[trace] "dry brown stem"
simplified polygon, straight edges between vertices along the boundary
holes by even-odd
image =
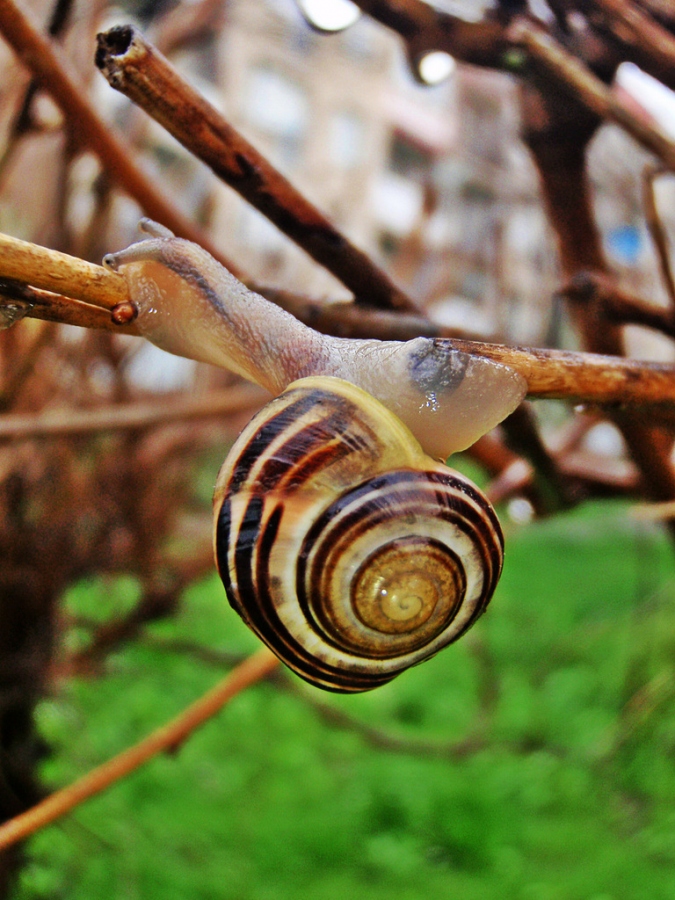
[[[534,348],[523,348],[455,338],[451,330],[428,323],[428,327],[405,335],[405,340],[419,335],[444,338],[453,349],[491,359],[509,366],[522,375],[528,382],[528,396],[541,399],[568,399],[578,403],[661,403],[669,408],[675,399],[675,366],[621,358],[616,356]],[[335,310],[327,303],[325,317],[319,305],[310,300],[304,307],[300,297],[294,295],[293,313],[307,324],[327,334],[345,334],[345,330],[335,327]],[[387,317],[368,313],[367,318],[375,327],[374,332],[359,329],[360,336],[377,337],[381,339],[403,339],[400,329],[389,334],[387,330]],[[346,319],[352,336],[352,311]],[[271,299],[275,299],[275,292],[268,292]]]
[[[101,792],[129,774],[160,753],[175,750],[200,726],[219,712],[234,696],[266,676],[279,664],[277,658],[265,648],[258,651],[230,673],[218,684],[172,720],[159,728],[135,745],[127,749],[67,787],[58,791],[27,811],[0,826],[0,850],[5,849],[65,815],[84,801]]]
[[[443,329],[422,315],[417,314],[364,307],[350,301],[327,302],[284,289],[272,288],[249,281],[248,286],[304,322],[327,334],[352,338],[376,338],[384,340],[409,340],[421,335],[432,337],[440,336]],[[465,332],[455,332],[448,336],[472,338]]]
[[[96,306],[68,297],[45,291],[24,288],[22,292],[32,294],[35,299],[35,304],[28,312],[26,317],[86,328],[109,331],[119,334],[124,334],[137,336],[139,332],[133,322],[126,325],[119,325],[112,321],[110,312],[102,307]],[[4,290],[0,286],[0,295],[11,298],[14,292]]]
[[[675,145],[656,125],[637,118],[616,93],[611,90],[586,66],[562,46],[545,30],[528,20],[520,18],[509,28],[509,36],[514,45],[520,45],[535,60],[544,66],[549,75],[572,91],[574,97],[600,118],[614,122],[623,128],[640,143],[652,152],[671,170],[675,170]]]
[[[675,37],[651,17],[644,13],[637,5],[626,0],[591,0],[590,5],[601,11],[612,33],[623,45],[637,49],[641,53],[647,54],[658,65],[671,70],[675,67]]]
[[[471,22],[434,8],[421,0],[356,0],[357,5],[367,14],[381,23],[399,33],[405,40],[415,69],[415,63],[426,52],[433,50],[445,50],[459,60],[471,64],[495,67],[500,67],[502,54],[508,47],[502,23],[493,19],[484,19],[478,22]]]
[[[415,305],[367,256],[348,241],[319,210],[310,203],[247,141],[226,121],[224,117],[187,83],[162,54],[133,26],[121,26],[99,35],[96,62],[112,87],[129,97],[165,128],[192,153],[204,162],[221,178],[351,290],[358,301],[382,308],[415,309]]]
[[[521,348],[452,338],[451,333],[416,316],[415,323],[429,326],[410,333],[409,338],[424,334],[446,339],[452,348],[507,364],[527,380],[529,396],[543,398],[566,398],[575,402],[636,404],[647,403],[672,408],[675,403],[675,366],[624,359],[618,357],[531,348]],[[16,239],[0,235],[0,277],[18,278],[47,289],[55,287],[92,300],[107,308],[128,298],[125,282],[121,277],[102,267]],[[295,296],[295,315],[319,330],[342,333],[331,318],[331,306],[326,306],[329,321],[324,323],[319,306],[310,300],[303,311],[301,299]],[[392,340],[392,333],[386,333],[383,326],[391,319],[366,311],[366,321],[374,322],[380,331],[376,336]],[[393,328],[394,340],[402,337],[401,331]],[[62,321],[54,315],[52,319]]]
[[[61,55],[55,49],[49,39],[42,35],[29,16],[12,0],[0,0],[0,32],[43,88],[49,92],[65,114],[70,132],[80,145],[88,147],[96,153],[112,178],[137,201],[146,214],[159,221],[177,234],[201,244],[213,255],[232,268],[204,233],[178,211],[165,195],[165,191],[155,184],[133,161],[134,154],[112,130],[111,126],[100,117],[87,98],[86,91]]]
[[[129,298],[127,286],[122,276],[102,267],[69,255],[0,233],[0,279],[12,279],[45,290],[67,295],[88,303],[108,309]]]
[[[145,429],[174,422],[221,416],[259,408],[269,396],[264,390],[250,385],[239,385],[225,390],[211,391],[201,396],[178,396],[166,399],[161,407],[155,402],[137,402],[115,405],[107,405],[99,409],[84,410],[68,409],[53,409],[33,414],[8,414],[0,418],[0,440],[30,439],[128,429]]]
[[[658,211],[655,193],[655,182],[659,175],[663,173],[663,168],[648,166],[643,173],[642,192],[646,223],[656,250],[662,278],[666,288],[671,304],[675,306],[675,280],[673,276],[666,230]]]
[[[633,324],[651,328],[669,336],[675,338],[675,314],[672,310],[656,306],[618,287],[614,279],[600,273],[581,273],[560,291],[560,295],[573,302],[596,307],[598,314],[615,324]]]
[[[558,236],[563,275],[570,279],[582,271],[609,273],[593,213],[586,167],[585,150],[598,122],[594,117],[583,121],[584,106],[573,103],[571,98],[564,104],[548,84],[548,93],[539,95],[547,115],[541,116],[541,104],[525,105],[525,135],[540,173],[545,202],[551,222]],[[640,472],[644,489],[651,499],[666,499],[675,497],[675,473],[670,461],[673,437],[657,427],[658,418],[653,415],[643,421],[618,407],[612,414],[624,437],[630,453]],[[594,352],[619,356],[625,351],[620,327],[609,322],[598,307],[592,304],[575,304],[572,313],[584,345]]]

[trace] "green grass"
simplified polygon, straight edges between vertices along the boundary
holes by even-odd
[[[673,900],[675,890],[675,566],[671,549],[661,531],[629,522],[619,505],[597,505],[509,532],[505,573],[489,611],[467,638],[382,689],[356,697],[320,697],[363,722],[405,739],[451,745],[473,735],[477,749],[461,757],[378,750],[353,730],[330,728],[303,697],[266,683],[247,691],[190,739],[177,754],[160,758],[28,842],[29,861],[14,896],[23,900],[161,899],[166,900],[332,900],[343,897],[407,900],[424,896],[475,900]],[[55,786],[69,781],[170,717],[217,680],[220,672],[198,659],[137,642],[113,657],[105,679],[72,682],[38,711],[41,729],[55,751],[44,767],[44,779]],[[155,638],[182,638],[213,647],[249,651],[257,645],[225,604],[220,586],[214,578],[189,590],[180,615],[149,630]],[[66,599],[70,609],[92,620],[134,604],[138,587],[130,580],[79,585]],[[87,639],[86,628],[69,638],[77,646]]]

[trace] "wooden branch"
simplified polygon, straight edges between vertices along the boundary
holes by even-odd
[[[211,38],[215,34],[219,34],[225,25],[228,13],[227,4],[220,0],[199,0],[189,4],[180,4],[166,11],[152,23],[155,27],[154,35],[158,49],[166,55],[202,40]]]
[[[633,3],[622,0],[591,0],[590,5],[601,11],[613,35],[623,45],[636,49],[662,67],[672,71],[675,66],[675,37],[662,26]]]
[[[503,53],[508,49],[504,25],[496,19],[487,17],[478,22],[471,22],[437,9],[422,0],[355,0],[356,4],[367,14],[387,27],[397,32],[406,42],[409,55],[413,63],[413,71],[417,75],[417,62],[426,52],[443,49],[462,62],[495,68],[504,67]]]
[[[0,174],[3,173],[17,146],[18,140],[34,127],[33,114],[33,102],[40,86],[36,79],[32,78],[24,90],[22,102],[17,105],[17,110],[12,120],[4,146],[0,152]],[[57,0],[53,7],[47,31],[51,39],[55,39],[63,33],[70,21],[74,0]]]
[[[199,727],[219,712],[229,700],[273,671],[279,660],[267,649],[263,647],[230,673],[218,684],[172,720],[139,742],[90,772],[69,786],[56,792],[32,808],[0,826],[0,850],[5,849],[70,812],[83,802],[106,789],[129,774],[161,752],[174,752]]]
[[[531,463],[524,459],[519,458],[503,469],[488,485],[485,490],[486,495],[492,504],[496,505],[503,502],[515,493],[520,493],[533,484],[535,474]]]
[[[454,349],[491,359],[511,367],[528,381],[528,397],[542,399],[568,399],[578,403],[657,404],[670,407],[675,399],[675,366],[628,359],[616,356],[546,349],[513,347],[497,344],[459,339],[452,336],[452,331],[428,322],[428,328],[421,330],[421,335],[443,338]],[[327,314],[322,316],[319,305],[310,300],[304,308],[300,296],[294,295],[294,315],[320,332],[345,334],[335,328],[334,314],[330,304],[326,304]],[[367,336],[388,339],[383,315],[371,319],[377,326],[376,333]],[[270,299],[274,299],[276,292],[269,292]]]
[[[580,107],[571,93],[571,102],[565,104],[547,103],[547,115],[543,118],[538,104],[525,105],[525,134],[540,174],[544,199],[549,217],[559,239],[561,266],[564,276],[570,279],[580,271],[609,272],[594,216],[586,164],[586,147],[595,130],[586,123],[575,129],[575,120]],[[675,497],[675,472],[671,463],[672,435],[658,425],[665,424],[663,419],[652,410],[641,406],[642,419],[635,415],[636,407],[631,408],[619,406],[609,412],[621,431],[633,460],[639,468],[643,489],[650,499],[667,499]],[[621,329],[598,314],[596,307],[577,304],[572,308],[572,317],[578,328],[583,345],[598,353],[621,356],[624,351]],[[675,538],[675,522],[670,528]],[[549,95],[542,94],[545,103]]]
[[[573,506],[580,499],[573,494],[568,481],[561,471],[556,459],[546,446],[540,434],[532,407],[527,403],[522,403],[502,424],[502,430],[505,434],[507,446],[530,463],[533,478],[539,500],[538,509],[551,513]]]
[[[660,271],[672,306],[675,306],[675,281],[672,270],[667,233],[658,211],[655,193],[655,179],[664,172],[661,167],[647,166],[643,172],[642,183],[642,192],[646,223],[657,253]]]
[[[601,355],[532,348],[521,348],[446,337],[444,329],[429,323],[430,334],[447,340],[450,348],[491,359],[506,364],[522,375],[528,383],[528,396],[542,398],[562,398],[585,403],[649,404],[671,410],[675,401],[675,366]],[[48,288],[57,285],[64,291],[89,298],[107,308],[128,299],[125,280],[106,269],[51,250],[0,235],[0,277],[18,278]],[[300,301],[296,306],[296,315],[319,330],[326,330],[315,305],[309,301],[305,318]],[[38,275],[33,276],[32,265]]]
[[[660,502],[636,504],[630,511],[631,518],[641,521],[662,521],[675,517],[675,500],[669,500]]]
[[[103,267],[66,254],[0,233],[0,278],[17,280],[34,287],[75,297],[80,300],[109,310],[122,301],[129,299],[128,291],[123,277]]]
[[[247,279],[247,286],[307,324],[326,334],[351,338],[377,338],[383,340],[409,340],[419,336],[438,337],[442,336],[469,337],[466,333],[455,331],[450,335],[445,334],[452,329],[444,329],[422,315],[360,306],[350,300],[334,302],[316,299],[293,291],[262,285]]]
[[[203,231],[192,224],[166,197],[166,192],[133,162],[134,150],[113,134],[112,128],[95,110],[88,99],[85,88],[49,39],[42,34],[29,16],[12,0],[0,0],[0,33],[41,85],[53,98],[65,114],[69,129],[78,142],[94,151],[113,179],[136,200],[147,215],[157,220],[179,235],[200,244],[233,271],[232,267]]]
[[[39,297],[39,302],[29,310],[26,317],[92,329],[112,331],[119,334],[138,336],[139,332],[133,322],[125,325],[113,321],[110,311],[98,306],[94,306],[72,298],[43,291],[28,289],[35,297]],[[0,286],[0,295],[6,296],[11,300],[12,292],[5,293]],[[0,307],[3,301],[0,297]]]
[[[569,478],[584,482],[588,488],[595,489],[595,493],[601,492],[612,495],[619,493],[628,494],[635,494],[644,489],[643,479],[634,463],[630,460],[616,459],[596,456],[585,451],[575,451],[564,455],[558,455],[558,463],[562,472]]]
[[[310,707],[324,723],[331,727],[349,731],[357,735],[368,744],[380,750],[429,758],[460,760],[484,748],[487,742],[480,728],[480,721],[476,724],[474,732],[470,731],[468,736],[454,741],[448,741],[420,738],[412,738],[375,726],[344,711],[339,707],[319,698],[316,691],[311,691],[286,678],[276,678],[272,681],[283,690],[300,699]]]
[[[108,405],[98,409],[81,410],[73,409],[52,409],[34,414],[7,414],[0,417],[0,441],[7,440],[31,439],[85,434],[106,431],[133,430],[150,428],[175,422],[229,415],[238,412],[257,409],[270,397],[263,389],[250,385],[238,385],[228,389],[209,392],[201,396],[180,395],[163,400],[161,407],[155,402],[135,402],[126,404]]]
[[[604,316],[609,321],[616,324],[633,324],[651,328],[675,339],[675,311],[648,303],[642,299],[618,287],[611,276],[593,272],[584,272],[576,276],[558,292],[563,297],[574,303],[596,307],[597,314]]]
[[[114,321],[110,311],[130,303],[126,281],[117,273],[75,257],[0,233],[0,307],[17,301],[30,307],[27,313],[28,317],[83,327],[109,330],[132,335],[138,334],[133,322]]]
[[[637,118],[616,93],[611,90],[587,67],[576,57],[563,48],[550,34],[530,20],[519,18],[510,26],[509,37],[514,45],[519,45],[559,83],[570,89],[577,100],[581,102],[591,111],[603,119],[614,122],[623,128],[642,145],[652,152],[671,170],[675,170],[675,145],[657,126]]]
[[[416,306],[367,256],[348,241],[319,210],[311,204],[189,84],[142,34],[131,26],[121,26],[99,35],[96,63],[112,86],[133,100],[221,178],[351,290],[359,301],[378,307],[414,310]]]

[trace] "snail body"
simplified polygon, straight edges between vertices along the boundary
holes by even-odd
[[[176,238],[160,226],[145,223],[154,235],[104,259],[104,263],[125,277],[137,314],[136,325],[143,336],[168,352],[227,368],[279,395],[293,381],[313,375],[336,376],[363,388],[401,418],[431,456],[445,459],[452,453],[466,448],[514,410],[526,393],[525,379],[507,366],[454,349],[448,340],[421,337],[407,342],[336,338],[320,334],[271,302],[248,289],[198,245]]]
[[[258,413],[240,435],[219,473],[214,499],[214,551],[230,604],[267,645],[302,678],[319,687],[340,692],[361,692],[385,683],[404,670],[430,656],[463,634],[484,611],[500,576],[504,544],[499,523],[487,499],[464,477],[427,456],[407,427],[384,406],[360,388],[334,377],[309,377],[296,382]]]

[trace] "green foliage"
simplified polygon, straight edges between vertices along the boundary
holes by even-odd
[[[322,697],[312,689],[288,691],[265,683],[240,696],[173,755],[161,757],[29,842],[29,861],[16,892],[17,900],[137,900],[283,900],[300,897],[329,900],[342,896],[405,900],[427,896],[468,900],[671,900],[675,859],[675,598],[673,553],[661,531],[632,523],[618,505],[598,505],[507,533],[507,566],[491,610],[466,639],[384,688],[358,697]],[[215,578],[189,590],[179,617],[148,629],[153,641],[141,639],[113,656],[105,678],[73,681],[40,707],[40,725],[54,752],[43,768],[46,781],[54,786],[69,781],[166,720],[216,681],[218,671],[194,655],[163,649],[160,642],[175,639],[245,653],[257,645],[225,603]],[[85,623],[106,615],[135,601],[134,584],[95,582],[71,591],[67,604]],[[429,752],[377,750],[359,731],[327,725],[305,697],[309,695],[397,738],[433,745]]]

